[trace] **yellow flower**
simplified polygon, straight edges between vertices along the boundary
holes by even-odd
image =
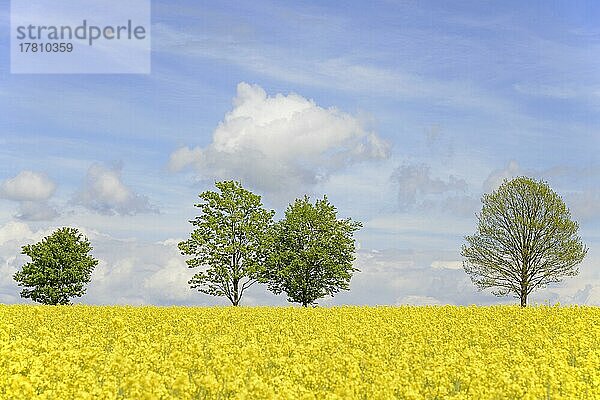
[[[46,306],[0,305],[0,399],[312,399],[434,399],[546,399],[600,398],[600,310],[594,307],[534,307],[525,309],[509,306],[481,307],[352,307],[304,309],[292,308],[235,308]]]

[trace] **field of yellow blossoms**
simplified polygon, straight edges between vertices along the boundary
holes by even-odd
[[[592,307],[533,307],[524,309],[514,306],[478,307],[422,307],[254,308],[129,307],[0,305],[0,399],[9,399],[392,399],[600,399],[600,309]]]

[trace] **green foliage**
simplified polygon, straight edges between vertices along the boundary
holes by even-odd
[[[298,199],[287,208],[284,219],[275,225],[273,231],[273,249],[267,262],[266,274],[263,279],[274,294],[285,292],[290,302],[297,302],[306,307],[322,297],[335,294],[340,290],[348,290],[352,273],[358,270],[353,267],[355,248],[353,233],[363,225],[350,219],[337,220],[335,207],[329,203],[326,197],[312,205],[306,195],[303,199]]]
[[[577,266],[587,254],[587,250],[578,235],[578,223],[571,220],[570,212],[561,198],[544,181],[538,181],[525,177],[519,177],[510,181],[506,180],[494,193],[484,195],[482,199],[483,206],[478,218],[478,226],[476,235],[466,237],[467,244],[462,247],[463,264],[465,272],[470,275],[472,281],[479,289],[494,288],[493,294],[500,296],[512,294],[521,300],[521,306],[526,306],[528,295],[534,290],[560,281],[567,276],[575,276],[578,272]]]
[[[255,283],[263,272],[268,250],[271,244],[270,229],[274,212],[265,210],[261,202],[261,197],[243,188],[239,182],[224,181],[214,183],[220,192],[206,191],[198,195],[203,201],[195,206],[201,209],[202,214],[190,222],[195,228],[189,240],[178,243],[182,254],[192,256],[187,262],[189,268],[204,267],[204,271],[198,272],[189,282],[192,288],[197,288],[200,292],[215,296],[226,296],[234,306],[238,305],[244,291]]]
[[[85,292],[85,285],[91,281],[91,275],[98,261],[88,254],[93,249],[90,243],[77,229],[65,227],[57,230],[50,236],[44,238],[41,242],[31,245],[22,246],[22,254],[29,256],[31,261],[23,266],[21,271],[14,274],[14,278],[19,286],[25,287],[20,293],[23,298],[28,298],[40,303],[54,305],[59,305],[69,304],[69,298],[82,296]]]

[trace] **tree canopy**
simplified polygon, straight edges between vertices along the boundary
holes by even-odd
[[[340,290],[348,290],[351,277],[357,269],[353,267],[355,248],[353,234],[361,227],[360,223],[349,219],[337,219],[337,210],[325,197],[312,205],[306,195],[303,199],[297,199],[286,210],[284,219],[275,224],[273,231],[273,247],[267,262],[266,274],[262,280],[268,283],[268,288],[275,294],[286,293],[290,302],[297,302],[306,307],[315,303],[317,299],[328,295],[332,296]]]
[[[271,242],[270,230],[274,213],[263,208],[261,197],[243,188],[239,182],[231,181],[223,181],[214,183],[219,192],[205,191],[198,196],[203,201],[195,206],[201,209],[202,214],[189,222],[195,227],[189,239],[178,244],[182,254],[192,256],[186,261],[190,268],[200,267],[205,269],[194,275],[189,284],[203,293],[215,296],[225,296],[234,306],[238,305],[245,290],[253,285],[263,271],[264,265]]]
[[[587,249],[578,235],[578,223],[572,220],[570,212],[559,195],[552,190],[547,183],[526,177],[519,177],[509,181],[507,180],[495,191],[482,197],[483,206],[478,218],[477,232],[473,235],[465,238],[467,243],[463,245],[461,254],[465,259],[463,263],[464,270],[479,289],[493,288],[494,295],[503,296],[511,294],[520,299],[521,306],[526,307],[527,297],[535,290],[560,281],[565,277],[577,275],[578,271],[577,265],[582,261],[587,253]]]
[[[98,261],[89,254],[93,248],[88,240],[74,228],[63,227],[57,230],[50,236],[46,237],[40,242],[22,247],[22,254],[29,256],[31,261],[23,266],[21,270],[14,274],[14,278],[18,285],[24,287],[20,294],[24,298],[28,298],[40,303],[54,305],[69,304],[71,297],[79,297],[86,293],[85,285],[91,281],[91,275]]]

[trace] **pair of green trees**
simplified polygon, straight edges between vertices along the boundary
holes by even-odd
[[[337,219],[336,209],[325,197],[312,204],[306,196],[289,205],[282,220],[273,222],[274,211],[265,209],[259,196],[243,188],[239,182],[224,181],[215,183],[220,192],[206,191],[200,194],[201,203],[196,205],[203,213],[190,222],[195,228],[188,240],[178,243],[183,255],[192,256],[187,261],[189,268],[206,267],[203,271],[197,273],[189,282],[191,286],[206,294],[226,297],[235,307],[239,304],[245,290],[258,282],[267,284],[268,289],[276,294],[285,293],[289,302],[296,302],[306,307],[315,303],[317,299],[348,289],[351,276],[357,269],[353,267],[355,248],[353,233],[360,228],[362,224],[351,219]]]
[[[348,289],[351,276],[357,269],[353,267],[355,248],[353,234],[362,225],[350,219],[337,220],[335,209],[325,197],[311,204],[308,198],[298,199],[288,207],[282,220],[273,223],[274,212],[263,209],[260,197],[244,189],[235,181],[216,182],[220,193],[207,191],[200,194],[202,215],[191,221],[195,228],[189,239],[178,244],[183,255],[191,256],[187,261],[190,268],[205,267],[190,280],[190,286],[210,295],[227,297],[233,305],[238,305],[245,290],[257,282],[266,283],[269,289],[277,294],[285,292],[289,300],[307,306],[324,296]],[[578,235],[579,228],[562,199],[544,182],[522,177],[506,181],[494,192],[484,195],[476,233],[465,238],[467,242],[462,248],[464,270],[479,289],[492,288],[495,295],[502,296],[511,294],[520,299],[521,306],[526,307],[528,297],[533,291],[578,273],[577,265],[584,259],[588,250]],[[97,261],[89,253],[92,249],[88,240],[74,228],[61,228],[35,245],[23,246],[22,252],[32,258],[13,278],[24,288],[20,296],[47,304],[69,304],[69,298],[83,295]]]

